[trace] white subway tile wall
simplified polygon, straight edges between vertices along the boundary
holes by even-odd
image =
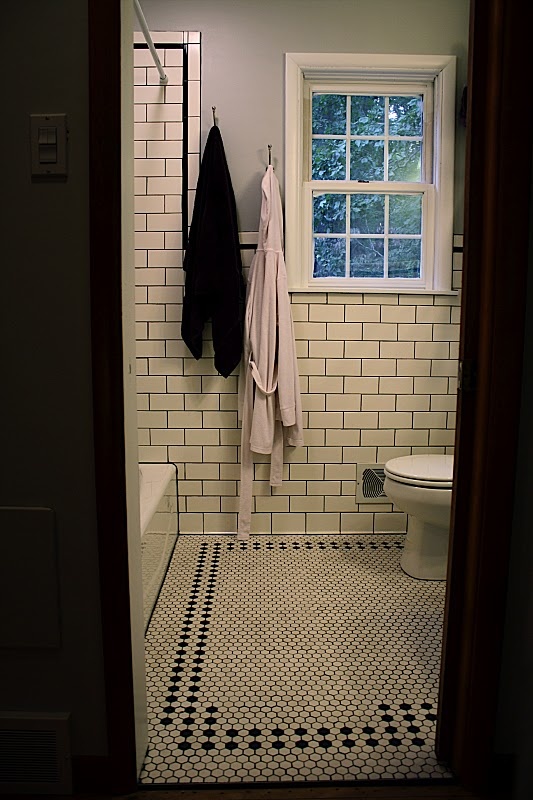
[[[452,453],[454,444],[460,297],[456,295],[294,293],[291,298],[301,383],[306,446],[287,451],[283,486],[269,487],[267,456],[256,456],[252,526],[253,533],[361,533],[406,531],[406,516],[388,504],[355,504],[357,463],[382,463],[393,457],[418,453]],[[235,532],[237,523],[240,435],[237,417],[237,377],[221,378],[214,369],[211,333],[207,327],[202,360],[196,361],[184,345],[180,332],[184,279],[182,261],[183,226],[190,223],[200,159],[200,37],[199,33],[153,32],[153,38],[170,81],[166,88],[158,86],[158,76],[146,49],[135,49],[135,118],[137,382],[140,462],[176,462],[179,480],[179,523],[181,532]],[[461,289],[462,236],[454,236],[453,289]],[[181,199],[186,188],[189,218],[183,222]],[[188,71],[187,114],[183,111],[184,76]],[[254,251],[242,250],[245,275]],[[257,234],[245,232],[241,241],[254,242]],[[184,171],[188,177],[186,186],[181,184]]]

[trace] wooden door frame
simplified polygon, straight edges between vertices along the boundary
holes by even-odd
[[[439,753],[451,763],[464,790],[485,791],[489,782],[504,620],[514,479],[520,403],[525,288],[527,261],[531,142],[523,132],[533,129],[521,116],[521,138],[514,140],[513,117],[508,112],[515,102],[528,115],[527,103],[517,100],[520,75],[526,74],[527,42],[521,0],[472,0],[469,67],[468,156],[466,191],[465,269],[461,332],[461,358],[477,363],[477,391],[460,391],[458,421],[451,566],[449,577],[438,740]],[[104,667],[106,684],[108,756],[98,764],[80,759],[73,766],[78,789],[91,789],[88,772],[93,771],[92,786],[118,793],[135,792],[136,784],[129,599],[122,364],[120,133],[120,3],[107,0],[88,0],[89,19],[90,131],[90,237],[95,461]],[[365,797],[369,787],[351,787],[352,797]],[[503,432],[497,424],[499,412],[505,413],[506,425]],[[506,463],[508,470],[492,470],[489,465]],[[410,788],[410,797],[420,795],[417,787]],[[522,158],[523,170],[517,171],[514,165]],[[397,787],[391,787],[391,796],[399,796]],[[513,238],[505,237],[512,224]],[[513,273],[506,267],[512,257]]]

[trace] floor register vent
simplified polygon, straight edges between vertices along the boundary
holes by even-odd
[[[14,713],[0,716],[0,794],[70,794],[72,790],[69,727],[69,714]]]
[[[357,464],[356,504],[380,503],[390,502],[383,489],[385,477],[384,468],[384,464]]]

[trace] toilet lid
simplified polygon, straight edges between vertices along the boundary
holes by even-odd
[[[385,474],[394,480],[403,483],[434,488],[442,488],[451,489],[453,476],[453,455],[422,455],[404,456],[389,460],[384,467]]]

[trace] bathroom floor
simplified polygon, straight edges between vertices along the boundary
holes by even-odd
[[[444,779],[453,777],[435,758],[434,741],[445,583],[413,580],[398,567],[403,535],[294,535],[252,536],[249,542],[238,542],[230,535],[179,535],[170,566],[146,634],[149,744],[140,779],[143,784],[192,783],[317,782],[398,779]]]

